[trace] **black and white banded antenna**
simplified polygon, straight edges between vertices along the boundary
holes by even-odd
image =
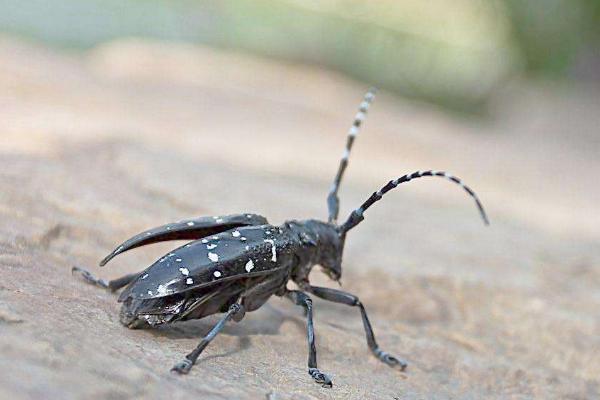
[[[458,178],[446,172],[428,170],[430,171],[419,171],[405,175],[397,179],[390,181],[378,191],[374,193],[357,209],[352,212],[345,223],[339,228],[342,235],[357,225],[364,220],[364,212],[383,197],[386,193],[395,188],[399,185],[410,181],[414,179],[430,176],[441,177],[451,181],[462,187],[474,200],[482,218],[485,224],[489,226],[489,221],[484,209],[478,197],[473,190],[467,186]]]
[[[327,199],[329,216],[329,222],[334,224],[337,219],[339,212],[339,201],[338,192],[343,175],[347,167],[350,153],[355,139],[365,118],[371,103],[375,96],[377,89],[373,87],[368,90],[360,104],[359,109],[354,119],[353,123],[348,132],[346,146],[339,165],[338,170],[331,188]]]

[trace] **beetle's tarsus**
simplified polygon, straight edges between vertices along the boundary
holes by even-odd
[[[228,321],[232,319],[238,314],[242,316],[245,315],[245,307],[241,304],[235,303],[230,306],[228,311],[225,315],[200,342],[197,347],[180,362],[176,364],[171,370],[180,374],[187,374],[191,369],[202,352],[218,334],[223,328]]]
[[[408,365],[405,361],[399,359],[391,355],[390,354],[379,349],[378,349],[373,352],[377,358],[387,365],[393,368],[398,368],[401,372],[405,371]]]
[[[193,362],[187,358],[186,358],[176,364],[171,368],[171,372],[175,372],[179,374],[188,374],[191,369],[193,365]]]
[[[230,311],[232,311],[232,317],[231,317],[236,323],[239,322],[245,317],[246,311],[245,307],[241,304],[240,303],[236,303],[230,307]]]
[[[308,372],[315,381],[317,383],[326,388],[331,388],[333,385],[332,381],[329,377],[329,376],[321,372],[319,369],[315,368],[309,368]]]
[[[106,289],[109,289],[109,283],[105,280],[98,278],[94,277],[90,272],[82,268],[73,265],[72,270],[72,274],[76,273],[77,272],[82,276],[87,283]]]
[[[129,274],[119,278],[109,281],[103,279],[97,278],[88,271],[82,268],[73,265],[72,270],[72,274],[78,272],[84,279],[88,283],[110,291],[114,292],[129,284],[132,281],[137,278],[141,274],[137,273]]]

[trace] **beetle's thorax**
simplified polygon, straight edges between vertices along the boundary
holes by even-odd
[[[286,222],[286,226],[295,234],[297,235],[303,247],[298,252],[299,262],[292,274],[293,280],[300,284],[308,281],[308,276],[313,266],[320,265],[325,273],[332,279],[337,280],[341,277],[341,263],[344,241],[339,232],[337,226],[329,223],[317,220],[306,220],[302,221],[292,221]]]

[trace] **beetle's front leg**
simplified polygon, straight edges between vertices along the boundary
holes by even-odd
[[[107,289],[113,292],[122,288],[138,277],[141,273],[135,273],[126,275],[120,278],[109,281],[103,279],[97,278],[88,271],[82,268],[73,265],[72,269],[72,273],[79,272],[86,282],[91,284],[102,288]]]
[[[182,374],[187,374],[195,363],[202,352],[218,334],[229,320],[233,319],[237,321],[241,320],[245,312],[244,306],[238,303],[233,303],[225,315],[211,330],[200,342],[197,347],[180,362],[179,362],[170,370]]]
[[[317,359],[314,329],[312,307],[312,301],[310,297],[304,293],[299,291],[287,291],[285,295],[288,298],[297,305],[303,306],[306,312],[307,324],[307,332],[309,352],[308,363],[308,372],[315,381],[316,383],[320,384],[324,387],[332,387],[332,383],[331,379],[317,368]]]
[[[316,287],[307,285],[303,288],[318,297],[332,302],[344,304],[355,307],[360,309],[368,346],[371,351],[379,360],[392,367],[397,367],[403,371],[407,368],[407,363],[381,350],[377,344],[373,330],[364,307],[357,296],[352,294],[335,289],[320,287]]]

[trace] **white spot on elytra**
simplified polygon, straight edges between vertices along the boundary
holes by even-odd
[[[188,224],[186,225],[190,226],[194,226],[196,224],[192,221],[190,221],[186,223]]]
[[[148,276],[148,274],[144,274],[141,278],[143,280],[147,278]]]
[[[186,280],[186,284],[190,285],[193,284],[193,279],[191,278],[187,278]]]
[[[179,268],[180,271],[183,275],[188,276],[189,274],[189,270],[187,268],[183,267],[184,268]]]
[[[178,258],[174,261],[178,262],[182,262],[182,259],[180,258]]]
[[[219,218],[214,221],[217,223],[222,223],[223,221],[223,219],[221,218]]]
[[[246,241],[247,239],[247,238],[242,236],[240,239],[242,241]]]
[[[152,295],[154,293],[152,291],[148,290],[147,293],[148,295]]]
[[[209,242],[208,241],[207,239],[202,239],[201,242],[205,244]]]
[[[276,248],[274,240],[270,239],[265,239],[264,242],[270,243],[272,247],[271,249],[272,251],[272,256],[271,261],[275,262],[277,261],[277,257]]]
[[[245,268],[248,273],[254,268],[254,264],[252,260],[250,260],[246,263]]]
[[[211,250],[217,247],[217,245],[215,244],[209,244],[206,246],[208,250]]]
[[[208,253],[208,257],[211,261],[215,262],[218,262],[219,258],[218,254],[210,252]]]
[[[217,270],[213,272],[214,277],[219,278],[223,275],[222,274],[220,271]]]
[[[233,231],[232,234],[233,237],[239,237],[241,236],[240,232],[236,230],[237,231]]]
[[[165,286],[161,285],[159,285],[157,289],[158,294],[163,295],[167,293],[167,288]]]
[[[247,250],[247,252],[250,248],[250,247],[248,244],[246,247],[245,245],[245,250]]]

